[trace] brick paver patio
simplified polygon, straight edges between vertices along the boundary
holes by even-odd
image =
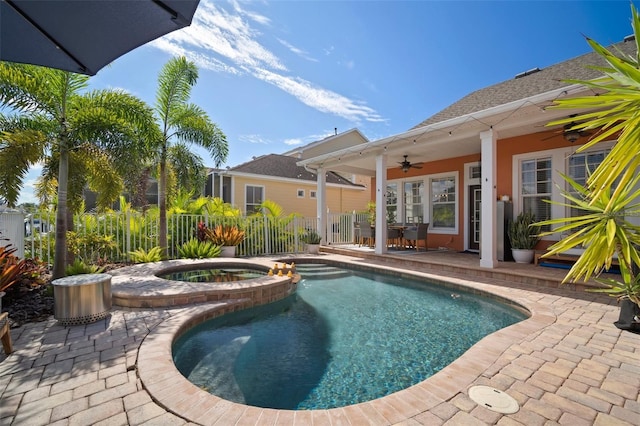
[[[0,425],[176,425],[194,423],[209,424],[383,425],[392,424],[415,425],[520,425],[640,425],[640,335],[618,330],[614,325],[619,309],[613,299],[589,293],[529,285],[521,279],[510,279],[508,272],[500,282],[493,277],[477,277],[472,282],[450,272],[447,278],[460,285],[468,285],[504,298],[514,300],[530,309],[533,314],[531,318],[487,337],[474,346],[458,360],[432,377],[408,389],[374,401],[337,409],[310,411],[283,411],[250,407],[221,400],[182,382],[172,369],[165,366],[171,330],[199,310],[210,309],[208,304],[175,309],[128,309],[114,308],[109,318],[89,325],[62,327],[52,318],[43,322],[27,324],[11,331],[15,352],[8,357],[0,356]],[[502,390],[517,400],[521,408],[514,414],[501,414],[478,405],[467,396],[470,385],[487,385]],[[325,258],[362,263],[363,259],[324,254]],[[386,262],[406,269],[404,261]]]

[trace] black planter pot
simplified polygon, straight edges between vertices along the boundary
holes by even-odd
[[[618,321],[614,322],[614,325],[618,328],[623,330],[636,331],[640,331],[640,307],[629,299],[623,299],[620,304],[620,313]]]

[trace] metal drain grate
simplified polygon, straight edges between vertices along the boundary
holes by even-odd
[[[502,391],[491,387],[478,385],[479,386],[473,386],[468,390],[468,394],[471,399],[478,404],[490,410],[504,414],[511,414],[516,413],[519,409],[519,405],[514,398]]]

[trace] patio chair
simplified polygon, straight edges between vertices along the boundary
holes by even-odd
[[[372,246],[375,239],[375,228],[368,223],[363,222],[359,223],[359,237],[358,241],[359,247],[366,242],[369,247]]]
[[[400,245],[402,236],[402,230],[396,227],[388,227],[387,230],[387,248],[391,246],[397,247]]]
[[[403,237],[407,245],[411,247],[415,247],[416,251],[418,251],[420,246],[418,242],[424,240],[425,251],[427,251],[427,232],[429,224],[427,223],[422,223],[408,228],[403,231]]]

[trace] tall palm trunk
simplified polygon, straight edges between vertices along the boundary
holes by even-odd
[[[52,275],[53,279],[64,277],[67,264],[66,232],[67,230],[67,198],[68,178],[69,162],[68,141],[64,131],[60,143],[60,153],[58,179],[58,201],[56,213],[55,245],[54,260]]]
[[[168,250],[167,227],[167,222],[166,201],[167,193],[166,188],[167,184],[166,167],[166,161],[167,153],[166,142],[162,150],[160,160],[160,168],[158,184],[158,196],[159,218],[159,245],[163,253],[163,257],[167,257]]]

